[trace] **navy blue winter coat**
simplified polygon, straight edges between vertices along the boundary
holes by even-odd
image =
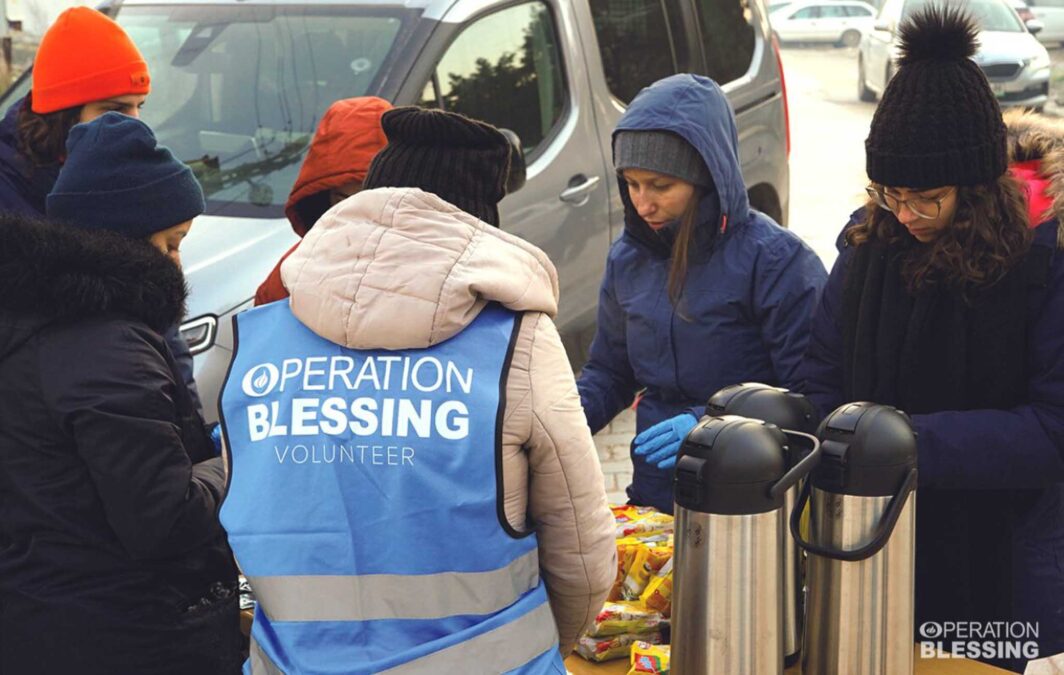
[[[589,426],[596,432],[633,401],[637,391],[647,389],[637,408],[637,432],[687,410],[701,417],[707,399],[720,388],[749,380],[787,387],[797,385],[796,372],[806,346],[811,315],[827,274],[820,260],[798,237],[750,207],[737,155],[738,142],[734,116],[720,87],[709,78],[679,74],[656,83],[636,96],[615,130],[662,130],[676,133],[690,143],[702,157],[717,187],[700,204],[699,222],[691,248],[680,316],[666,292],[671,251],[633,209],[622,180],[621,191],[626,210],[626,230],[611,247],[601,288],[597,332],[578,385]],[[628,491],[630,501],[671,513],[673,506],[672,470],[662,471],[633,454],[634,476]]]
[[[13,213],[36,217],[45,217],[46,197],[53,189],[59,173],[59,166],[32,168],[18,146],[17,123],[18,112],[24,103],[24,99],[14,103],[0,122],[0,213]],[[165,337],[187,386],[197,409],[203,411],[194,379],[193,360],[189,348],[175,324],[166,332]]]
[[[950,532],[943,532],[936,545],[965,549],[970,556],[1011,558],[1012,576],[1011,600],[1014,617],[997,617],[1001,620],[1019,619],[1038,622],[1042,657],[1064,651],[1064,398],[1064,251],[1055,248],[1058,223],[1054,219],[1038,226],[1034,244],[1054,248],[1047,285],[1031,290],[1028,309],[1027,401],[1013,408],[939,412],[911,415],[917,435],[919,480],[916,505],[920,508],[920,490],[957,491],[958,499],[979,499],[979,495],[1008,490],[1031,490],[1032,506],[1012,515],[1012,550],[994,540],[994,532],[983,530],[974,541],[953,541]],[[843,403],[843,354],[842,303],[846,270],[856,250],[840,237],[839,253],[816,311],[809,348],[799,373],[805,382],[800,388],[825,415]],[[936,551],[917,549],[917,569],[922,555],[936,555]],[[847,227],[864,218],[864,210],[855,213]],[[952,585],[954,578],[939,578],[930,583]]]

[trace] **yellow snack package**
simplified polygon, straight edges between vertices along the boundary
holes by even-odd
[[[607,597],[607,601],[617,601],[622,600],[622,589],[623,583],[634,561],[638,548],[643,545],[637,540],[633,539],[618,540],[618,553],[617,557],[618,565],[618,571],[612,588]]]
[[[586,634],[591,637],[601,637],[627,633],[632,634],[645,633],[658,629],[662,620],[662,615],[658,612],[646,609],[633,602],[607,602],[596,617],[595,622]]]
[[[672,566],[672,559],[670,559],[655,576],[651,578],[640,598],[640,603],[648,609],[659,612],[667,619],[671,614],[671,598],[673,581]]]
[[[654,574],[659,574],[663,567],[671,561],[675,550],[671,544],[660,544],[650,547],[646,563],[650,571]]]
[[[667,534],[674,531],[674,521],[673,516],[657,512],[652,512],[644,514],[638,514],[634,517],[625,521],[617,520],[616,539],[632,536],[643,538],[654,535]]]
[[[650,549],[645,545],[637,548],[633,561],[622,584],[621,595],[623,600],[638,600],[649,580],[651,573],[647,563],[650,556]]]
[[[640,634],[622,634],[603,637],[596,637],[584,636],[579,639],[576,646],[576,652],[588,661],[601,662],[614,659],[629,658],[632,644],[639,641],[650,644],[661,644],[663,635],[659,632]]]
[[[669,675],[670,645],[660,645],[640,640],[632,644],[630,659],[631,667],[626,675]]]

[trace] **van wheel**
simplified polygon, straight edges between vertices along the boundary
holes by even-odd
[[[860,42],[861,36],[858,30],[848,30],[841,35],[840,43],[845,47],[856,47]]]
[[[860,101],[865,102],[873,102],[877,99],[875,93],[867,87],[863,59],[858,59],[858,96]]]

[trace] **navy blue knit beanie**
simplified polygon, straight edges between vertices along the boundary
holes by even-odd
[[[205,206],[202,190],[189,167],[175,158],[167,148],[158,146],[152,130],[140,120],[115,112],[109,112],[94,120],[74,126],[69,133],[66,145],[67,157],[52,192],[46,198],[46,212],[49,217],[86,229],[105,229],[133,238],[145,238],[203,214]]]

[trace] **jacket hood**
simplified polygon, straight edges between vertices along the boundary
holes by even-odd
[[[1009,110],[1003,116],[1006,124],[1008,161],[1013,174],[1024,183],[1028,193],[1031,225],[1035,226],[1051,218],[1058,220],[1057,248],[1064,248],[1064,121],[1021,110]]]
[[[479,220],[434,195],[415,188],[382,188],[361,192],[330,209],[282,265],[282,279],[289,292],[291,310],[300,321],[321,337],[353,349],[398,349],[425,348],[449,339],[471,322],[488,302],[498,302],[515,311],[537,311],[556,315],[559,291],[556,269],[545,254],[535,246]]]
[[[717,226],[735,227],[745,223],[749,216],[750,207],[737,153],[738,147],[737,129],[732,111],[723,91],[712,79],[700,75],[680,74],[663,79],[642,90],[631,103],[614,130],[614,139],[618,132],[655,130],[675,133],[689,143],[701,156],[715,184],[716,199],[711,205],[705,199],[700,208],[702,224],[707,225],[707,217]],[[629,214],[627,229],[650,230],[643,220],[634,214],[623,180],[620,179],[622,199]],[[640,232],[632,232],[640,238]]]
[[[55,321],[70,321],[108,314],[116,314],[139,320],[161,333],[182,317],[187,291],[181,271],[174,263],[145,240],[134,240],[106,231],[89,232],[61,224],[4,214],[0,221],[4,244],[0,249],[0,304],[0,357],[17,347],[21,335],[27,328]]]
[[[297,235],[304,236],[315,223],[313,214],[322,215],[330,206],[326,199],[314,204],[316,195],[351,182],[364,180],[371,160],[388,143],[381,126],[381,116],[393,106],[383,99],[375,97],[356,97],[335,102],[325,112],[312,140],[306,157],[285,207],[285,213]]]

